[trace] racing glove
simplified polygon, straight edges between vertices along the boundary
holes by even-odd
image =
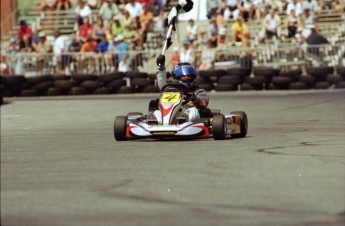
[[[159,55],[156,61],[158,70],[160,71],[164,71],[165,69],[165,56],[163,55]]]

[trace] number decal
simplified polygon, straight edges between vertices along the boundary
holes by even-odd
[[[179,101],[180,97],[180,93],[178,92],[166,92],[166,94],[165,92],[161,98],[161,102],[164,103],[170,102],[171,103],[177,103]]]

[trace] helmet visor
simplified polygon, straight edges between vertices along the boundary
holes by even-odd
[[[188,66],[183,67],[182,65],[182,67],[173,71],[174,74],[176,79],[181,80],[187,82],[193,82],[195,80],[196,76],[196,71],[194,67]]]

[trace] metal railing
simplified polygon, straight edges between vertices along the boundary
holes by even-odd
[[[69,75],[74,74],[98,74],[111,73],[117,71],[139,71],[151,73],[155,72],[155,58],[160,54],[160,50],[146,50],[142,51],[112,52],[104,54],[98,53],[65,53],[61,55],[33,53],[17,53],[12,55],[8,54],[2,57],[2,64],[7,66],[7,74],[22,74],[29,76],[60,73]],[[251,68],[257,66],[264,66],[278,68],[284,68],[298,65],[303,67],[314,66],[336,66],[341,65],[345,56],[345,42],[340,44],[311,46],[310,45],[283,47],[266,47],[252,49],[248,48],[232,47],[225,49],[215,49],[193,50],[191,53],[191,63],[199,68],[203,61],[203,51],[215,51],[214,58],[210,69],[219,69],[233,67]],[[167,66],[170,64],[169,57],[167,57]],[[120,61],[124,56],[128,59]],[[6,74],[3,70],[1,74]]]

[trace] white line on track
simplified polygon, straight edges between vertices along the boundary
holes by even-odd
[[[23,115],[1,115],[1,118],[13,118],[20,117]]]

